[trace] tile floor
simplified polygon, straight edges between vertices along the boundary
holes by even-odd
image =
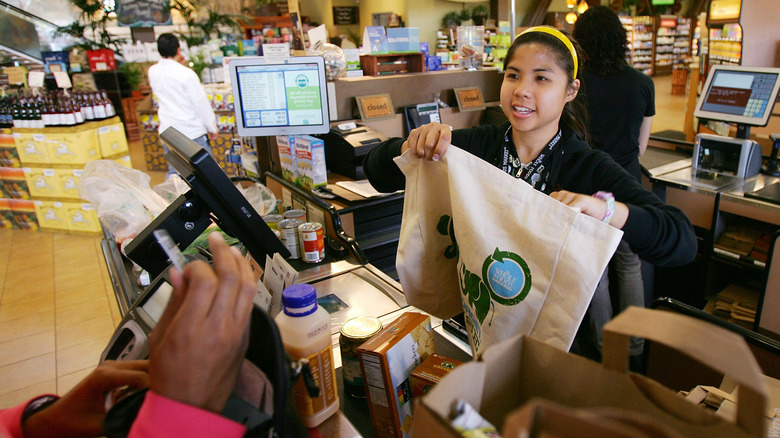
[[[41,393],[65,393],[94,368],[116,325],[121,319],[103,257],[99,238],[42,232],[29,232],[17,230],[0,230],[0,409],[15,405]],[[685,110],[686,96],[671,96],[671,76],[655,77],[657,114],[654,120],[653,132],[668,130],[682,130],[681,124]],[[141,169],[144,165],[141,144],[132,144],[131,149],[132,161]],[[152,185],[159,183],[165,177],[163,172],[153,172]]]

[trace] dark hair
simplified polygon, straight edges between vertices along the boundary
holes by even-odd
[[[602,76],[623,71],[627,65],[625,57],[628,49],[627,34],[617,15],[608,6],[596,6],[589,9],[579,17],[575,25],[573,35],[584,51],[583,64],[585,68]]]
[[[170,58],[175,56],[179,48],[179,41],[177,37],[171,33],[164,33],[158,37],[157,44],[159,53],[161,57],[166,58]]]
[[[530,31],[518,36],[508,50],[503,65],[505,71],[517,48],[523,45],[535,43],[545,45],[556,56],[559,66],[566,72],[569,86],[575,81],[574,74],[575,61],[570,51],[563,41],[554,36],[544,32],[538,32]],[[583,140],[587,142],[589,138],[587,112],[580,92],[577,97],[564,106],[560,121],[561,127],[575,133]],[[571,40],[579,59],[581,51],[576,42]],[[567,37],[566,32],[560,31]],[[579,77],[579,65],[578,67],[578,79]]]

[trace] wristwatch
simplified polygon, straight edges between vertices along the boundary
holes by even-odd
[[[607,205],[607,209],[604,217],[602,220],[603,223],[609,224],[613,218],[615,206],[615,199],[613,194],[609,192],[601,191],[597,191],[593,196],[597,198],[605,201]]]
[[[21,419],[22,424],[31,416],[36,413],[48,407],[57,401],[59,397],[52,395],[43,395],[32,400],[28,403],[23,411]]]

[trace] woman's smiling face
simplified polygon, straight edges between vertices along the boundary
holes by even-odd
[[[500,94],[501,105],[516,134],[523,133],[531,134],[534,138],[538,134],[548,140],[557,133],[560,118],[565,104],[577,96],[579,81],[569,84],[569,75],[559,64],[555,54],[546,45],[534,42],[517,47],[512,58],[507,64]]]

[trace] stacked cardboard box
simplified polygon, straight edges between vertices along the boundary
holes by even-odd
[[[132,168],[123,124],[118,117],[108,119],[86,123],[72,127],[50,127],[38,129],[14,128],[12,136],[21,168],[7,168],[3,174],[4,186],[6,181],[20,181],[12,187],[26,187],[27,196],[21,196],[18,191],[4,189],[4,193],[17,197],[9,203],[16,228],[35,229],[96,235],[101,233],[101,228],[95,211],[90,204],[79,198],[78,181],[85,163],[97,159],[109,159]]]

